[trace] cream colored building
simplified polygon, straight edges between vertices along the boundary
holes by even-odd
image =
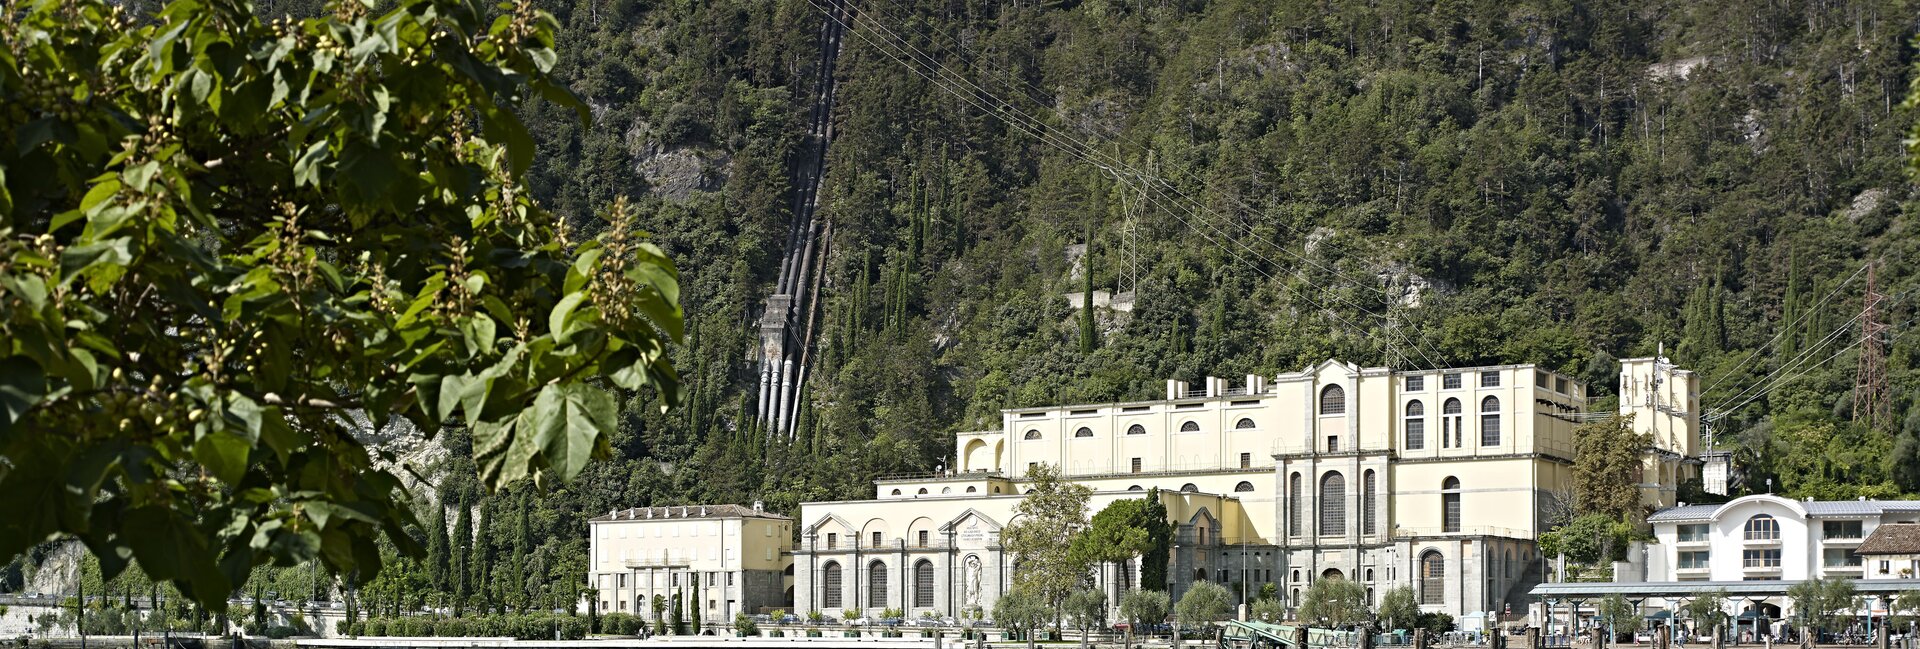
[[[683,619],[691,620],[693,607],[700,607],[702,622],[729,625],[736,612],[758,613],[767,608],[786,607],[792,599],[791,557],[793,530],[790,518],[765,512],[758,502],[752,508],[732,505],[649,507],[613,511],[590,520],[590,578],[601,613],[625,612],[654,620],[653,598],[668,602],[678,592],[684,601]]]
[[[1329,361],[1291,374],[1246,377],[1240,385],[1209,377],[1201,387],[1170,380],[1165,398],[1151,401],[1006,410],[1000,430],[959,434],[954,471],[935,476],[877,481],[873,501],[802,503],[799,546],[795,550],[796,610],[855,616],[892,608],[959,616],[975,605],[986,611],[1011,582],[1012,558],[1001,551],[998,536],[1024,491],[1026,470],[1040,464],[1059,466],[1067,478],[1094,488],[1090,512],[1158,486],[1179,532],[1169,569],[1173,598],[1195,581],[1276,585],[1290,606],[1315,578],[1359,579],[1376,598],[1390,586],[1412,585],[1424,609],[1461,616],[1524,606],[1526,592],[1543,574],[1534,541],[1558,501],[1570,495],[1574,427],[1589,418],[1586,385],[1528,364],[1404,372]],[[1664,375],[1666,389],[1655,406],[1622,405],[1642,430],[1660,430],[1644,484],[1649,502],[1669,501],[1697,446],[1694,387],[1682,387],[1688,406],[1674,407],[1674,368],[1654,358],[1623,361],[1622,383]],[[1113,600],[1138,580],[1137,567],[1098,575]]]

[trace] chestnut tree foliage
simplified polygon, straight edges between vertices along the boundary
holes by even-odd
[[[335,573],[369,579],[381,568],[381,535],[404,553],[419,554],[392,458],[376,459],[355,435],[406,421],[430,437],[449,424],[469,431],[482,486],[569,478],[606,450],[616,423],[616,391],[644,391],[664,408],[679,398],[668,348],[682,336],[677,271],[666,255],[635,230],[624,202],[608,210],[609,224],[594,240],[576,240],[521,187],[535,144],[515,112],[534,98],[586,111],[553,77],[555,22],[528,3],[483,7],[469,0],[403,0],[376,14],[370,1],[341,0],[320,18],[263,22],[243,0],[178,0],[142,19],[102,0],[37,0],[8,7],[0,32],[0,402],[0,555],[12,556],[51,538],[81,539],[110,579],[132,562],[215,610],[254,566],[316,560]]]

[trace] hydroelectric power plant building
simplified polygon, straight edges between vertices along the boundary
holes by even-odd
[[[1571,493],[1575,426],[1605,413],[1590,413],[1586,385],[1530,364],[1404,372],[1329,361],[1295,373],[1248,377],[1239,386],[1213,377],[1198,387],[1170,380],[1164,400],[1004,410],[1001,430],[958,434],[954,468],[936,475],[878,480],[873,500],[802,503],[798,544],[792,550],[793,610],[854,618],[892,608],[959,617],[990,609],[1011,584],[1016,558],[1003,551],[999,536],[1027,488],[1026,471],[1042,463],[1059,467],[1066,479],[1092,487],[1090,514],[1118,499],[1145,497],[1156,486],[1178,530],[1169,569],[1171,596],[1177,599],[1196,581],[1276,585],[1290,607],[1316,578],[1358,579],[1376,601],[1391,586],[1411,585],[1423,609],[1466,619],[1527,610],[1528,592],[1546,572],[1535,540]],[[1642,499],[1651,507],[1673,506],[1680,480],[1698,476],[1698,377],[1657,357],[1622,360],[1618,411],[1655,440],[1643,466]],[[1136,565],[1104,568],[1096,577],[1112,602],[1139,582]]]

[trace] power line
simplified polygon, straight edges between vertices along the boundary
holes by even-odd
[[[1759,352],[1775,344],[1788,332],[1797,330],[1798,326],[1812,314],[1820,310],[1866,269],[1867,265],[1863,265],[1825,296],[1818,304],[1803,313],[1791,323],[1781,329],[1768,341],[1751,352],[1738,364],[1724,373],[1712,383],[1702,390],[1702,394],[1710,392],[1713,388],[1734,376],[1753,359],[1758,357]]]
[[[890,59],[977,109],[992,115],[1018,130],[1069,156],[1119,176],[1124,174],[1142,182],[1142,186],[1160,196],[1148,195],[1147,199],[1157,207],[1167,209],[1162,197],[1177,204],[1182,199],[1210,212],[1203,204],[1181,193],[1165,181],[1112,158],[1090,145],[1059,133],[1042,121],[1014,110],[1013,104],[941,64],[882,24],[869,20],[860,25],[875,24],[885,36],[874,35],[872,29],[862,30],[855,26],[846,27]],[[1210,242],[1228,251],[1236,260],[1277,283],[1279,278],[1248,262],[1240,254],[1183,218],[1174,209],[1167,210],[1184,226],[1199,233]],[[1435,367],[1441,366],[1417,341],[1389,328],[1389,335],[1398,335]],[[1190,207],[1182,205],[1183,209],[1214,233],[1230,239],[1229,235]],[[1323,304],[1314,304],[1355,329],[1365,329]],[[1383,317],[1336,294],[1330,297],[1369,315]],[[1236,241],[1241,248],[1271,264],[1281,265],[1242,242]],[[1281,283],[1280,288],[1311,303],[1317,301]],[[939,74],[939,79],[902,59],[903,55]],[[807,1],[818,10],[827,11],[813,0]],[[964,84],[971,89],[963,93],[958,84]],[[1312,280],[1300,276],[1303,281],[1318,287]],[[886,40],[885,44],[876,42],[875,38]]]
[[[1815,353],[1838,339],[1863,318],[1864,312],[1839,327],[1763,378],[1760,382],[1733,396],[1727,401],[1739,401],[1732,406],[1718,409],[1708,418],[1714,421],[1724,418],[1754,401],[1805,375],[1865,341],[1864,336],[1841,348],[1826,358],[1803,368],[1799,367]],[[1920,291],[1920,286],[1906,291],[1892,301],[1900,302]],[[1799,368],[1798,372],[1775,378],[1783,373]]]

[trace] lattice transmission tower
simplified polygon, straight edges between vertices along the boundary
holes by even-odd
[[[1869,262],[1861,318],[1862,326],[1856,382],[1853,393],[1853,419],[1864,423],[1870,428],[1891,427],[1890,392],[1887,373],[1884,341],[1890,328],[1882,319],[1880,308],[1887,296],[1879,292],[1877,281],[1877,262]]]

